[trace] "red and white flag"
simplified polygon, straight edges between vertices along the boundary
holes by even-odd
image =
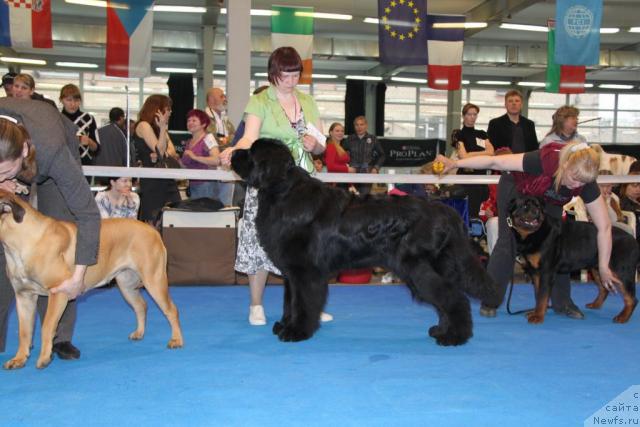
[[[0,46],[39,48],[52,48],[51,11],[51,7],[50,0],[0,0]]]
[[[428,86],[433,89],[450,90],[456,90],[460,89],[462,77],[462,66],[464,39],[464,27],[465,17],[452,15],[427,15],[427,39],[428,61],[427,71],[428,77]]]

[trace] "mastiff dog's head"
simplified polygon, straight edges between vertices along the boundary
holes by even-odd
[[[262,138],[255,141],[249,150],[237,150],[233,152],[231,164],[234,171],[245,180],[248,185],[260,189],[268,188],[281,182],[286,180],[288,171],[295,166],[293,158],[288,148],[281,141],[274,139]]]
[[[511,201],[508,211],[508,222],[511,227],[522,234],[529,234],[538,230],[544,221],[545,217],[543,203],[539,198],[531,196],[524,196],[520,195]]]

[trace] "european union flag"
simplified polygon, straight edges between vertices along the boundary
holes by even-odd
[[[379,55],[381,63],[399,65],[427,65],[426,0],[378,0],[379,12]]]
[[[566,65],[599,65],[600,45],[600,31],[602,16],[602,0],[564,0],[556,2],[556,35],[555,58],[556,63]]]

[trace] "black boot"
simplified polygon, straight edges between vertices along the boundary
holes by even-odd
[[[79,349],[74,346],[71,342],[67,341],[65,342],[58,342],[53,345],[52,350],[60,359],[69,360],[79,359],[81,354]]]

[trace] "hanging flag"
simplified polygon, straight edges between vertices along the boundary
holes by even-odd
[[[50,0],[0,0],[0,46],[22,47],[33,48],[52,48],[51,11],[51,7]]]
[[[379,59],[381,63],[397,65],[427,65],[427,41],[425,24],[426,12],[426,0],[378,0],[379,20]]]
[[[428,85],[430,88],[443,90],[459,90],[461,86],[462,74],[462,66],[464,39],[464,27],[465,17],[452,15],[427,15],[427,27],[428,65],[427,69],[428,79]],[[437,24],[454,24],[455,28],[439,28]],[[455,24],[461,24],[456,27]]]
[[[272,6],[273,13],[271,17],[271,42],[273,50],[285,46],[289,46],[295,48],[302,60],[303,64],[303,69],[299,83],[304,84],[310,84],[313,67],[312,63],[313,43],[314,26],[313,17],[313,8]]]
[[[555,63],[569,65],[599,65],[600,49],[600,31],[602,16],[602,0],[565,0],[556,2],[556,34]]]
[[[118,77],[144,77],[150,74],[151,53],[153,29],[153,8],[154,0],[131,0],[127,1],[119,0],[115,1],[107,0],[107,26],[106,75]]]
[[[548,26],[548,47],[546,81],[546,92],[561,93],[585,93],[586,66],[582,65],[575,66],[571,65],[560,65],[555,62],[555,21],[549,19]]]

